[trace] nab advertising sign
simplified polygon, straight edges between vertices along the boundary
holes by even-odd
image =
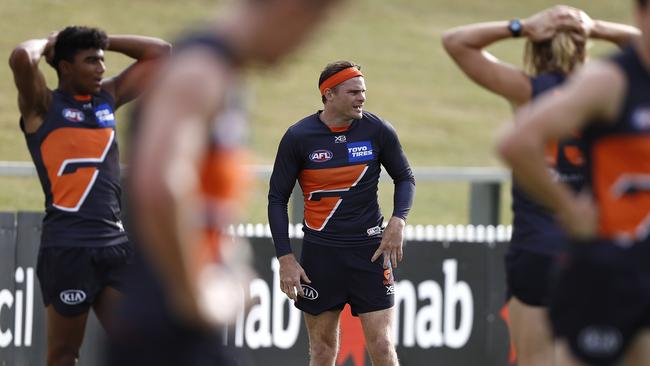
[[[494,247],[483,243],[454,243],[411,241],[404,247],[404,259],[395,271],[395,316],[393,330],[401,365],[421,365],[428,359],[444,365],[507,365],[508,351],[506,324],[499,315],[505,294],[502,272],[488,275],[488,271],[503,271],[494,267],[499,261],[489,259],[502,253]],[[279,266],[272,243],[266,238],[250,239],[255,253],[255,267],[259,276],[250,283],[249,300],[252,305],[238,317],[236,324],[227,334],[228,344],[239,351],[249,365],[280,364],[297,365],[308,364],[308,339],[301,313],[279,288]],[[340,351],[337,358],[336,366],[362,366],[371,365],[366,349],[361,324],[346,307],[341,316],[340,335]],[[300,242],[295,240],[292,246],[299,256]],[[500,340],[494,344],[494,337]]]
[[[394,272],[395,315],[393,331],[401,364],[405,366],[429,364],[452,365],[506,365],[512,360],[509,355],[507,330],[502,312],[505,290],[502,259],[505,244],[492,237],[488,240],[478,239],[452,241],[410,234],[407,229],[403,260]],[[240,311],[233,326],[225,331],[227,345],[237,354],[242,366],[269,365],[308,365],[308,338],[302,314],[279,288],[279,266],[271,239],[253,235],[265,236],[265,230],[246,230],[241,236],[248,236],[253,250],[256,275],[240,293],[250,305]],[[46,345],[45,313],[35,272],[42,215],[31,213],[0,213],[0,365],[40,365],[45,363]],[[347,306],[341,314],[340,331],[340,350],[335,366],[371,366],[359,320],[351,315]],[[89,323],[80,357],[80,365],[101,365],[103,331],[93,317]],[[301,249],[300,239],[293,239],[292,246],[298,257]],[[70,293],[65,296],[70,301],[78,300],[80,293]],[[296,227],[289,232],[299,233]]]

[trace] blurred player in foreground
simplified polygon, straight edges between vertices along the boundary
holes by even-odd
[[[587,42],[588,38],[606,40],[623,47],[640,34],[639,30],[630,26],[598,20],[593,20],[581,10],[566,6],[556,6],[536,13],[526,19],[518,20],[471,24],[449,30],[442,36],[445,49],[467,76],[478,84],[503,97],[516,109],[563,84],[566,78],[577,70],[587,58]],[[554,356],[552,333],[548,321],[548,280],[556,259],[566,247],[566,237],[549,211],[527,196],[515,182],[512,189],[513,229],[511,244],[505,257],[510,334],[517,353],[518,364],[522,366],[545,365],[551,364]],[[584,162],[580,153],[582,147],[580,139],[575,136],[569,136],[547,150],[547,162],[557,179],[571,186],[574,190],[579,191],[584,183]],[[485,48],[497,41],[520,37],[526,38],[523,70],[503,62],[486,52]]]
[[[240,77],[247,67],[257,64],[273,65],[300,44],[325,17],[335,0],[245,0],[235,3],[231,13],[181,41],[175,48],[174,56],[139,109],[137,134],[133,137],[134,149],[131,183],[132,223],[138,235],[138,242],[146,260],[142,273],[133,278],[137,283],[123,307],[120,333],[114,344],[112,365],[228,365],[238,363],[222,349],[218,329],[232,319],[241,306],[239,285],[227,277],[223,268],[232,265],[231,259],[241,249],[231,246],[231,239],[224,238],[224,228],[231,223],[233,214],[241,205],[240,198],[244,170],[240,140],[246,128]]]
[[[650,365],[650,230],[650,7],[647,0],[637,0],[636,18],[643,35],[634,44],[608,60],[590,63],[565,85],[552,94],[543,96],[531,106],[521,109],[515,117],[516,125],[501,140],[499,145],[500,155],[512,166],[514,177],[520,186],[555,214],[558,221],[573,238],[566,258],[560,262],[561,272],[551,293],[550,312],[553,330],[559,345],[558,365],[611,365],[624,356],[626,365]],[[576,193],[563,184],[556,184],[547,172],[543,149],[549,142],[571,136],[575,131],[580,131],[586,149],[587,185],[591,193]]]

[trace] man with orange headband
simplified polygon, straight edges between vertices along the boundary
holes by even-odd
[[[358,65],[347,61],[339,61],[327,65],[320,75],[319,86],[324,108],[290,127],[280,142],[270,183],[268,215],[280,268],[280,288],[304,313],[310,340],[310,365],[333,365],[337,353],[339,315],[346,303],[350,305],[352,314],[360,317],[373,365],[398,365],[392,338],[394,291],[392,268],[402,259],[402,231],[415,193],[415,180],[394,128],[380,117],[363,110],[366,91],[364,77]],[[289,244],[287,204],[297,178],[304,194],[304,238],[300,265],[296,260]],[[377,198],[378,183],[382,165],[394,180],[395,188],[393,213],[385,230]]]

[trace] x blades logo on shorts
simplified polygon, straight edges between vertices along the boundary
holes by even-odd
[[[386,287],[386,295],[394,295],[395,289],[394,290],[394,285],[389,285],[384,287]]]

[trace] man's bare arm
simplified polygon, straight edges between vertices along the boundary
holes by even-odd
[[[103,84],[103,88],[113,95],[115,102],[118,107],[136,98],[149,84],[149,79],[156,73],[161,60],[170,55],[171,49],[171,45],[163,40],[157,38],[133,35],[109,35],[107,51],[118,52],[137,60],[115,77],[106,80]]]
[[[12,52],[10,56],[9,63],[14,75],[14,80],[18,93],[18,101],[19,109],[25,125],[25,129],[28,133],[36,131],[41,125],[51,99],[51,93],[47,87],[44,76],[38,66],[41,59],[51,53],[53,45],[56,39],[56,35],[52,35],[47,39],[37,39],[25,41],[17,46]]]

